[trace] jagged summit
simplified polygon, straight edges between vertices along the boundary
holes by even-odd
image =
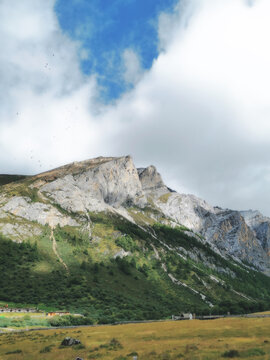
[[[138,170],[139,178],[141,182],[142,186],[142,189],[146,192],[150,192],[158,189],[162,192],[168,192],[168,188],[164,183],[162,179],[160,174],[157,171],[156,167],[152,165],[148,166],[150,167],[144,168],[140,168],[136,170]]]

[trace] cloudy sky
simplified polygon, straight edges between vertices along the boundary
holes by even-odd
[[[258,209],[270,216],[270,44],[270,0],[262,0],[45,0],[0,0],[0,173],[15,173],[34,174],[73,161],[99,156],[131,154],[137,166],[156,165],[168,185],[180,192],[194,193],[212,204],[237,209]]]

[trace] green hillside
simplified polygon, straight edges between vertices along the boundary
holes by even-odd
[[[270,296],[270,278],[261,273],[221,257],[194,236],[187,235],[181,228],[174,228],[156,223],[146,227],[138,226],[119,216],[108,213],[91,213],[92,231],[90,242],[87,232],[80,227],[56,227],[53,232],[57,247],[58,258],[53,249],[52,232],[48,226],[42,227],[42,234],[19,244],[0,236],[0,301],[33,304],[42,308],[63,309],[87,314],[95,322],[105,323],[126,320],[156,319],[165,318],[183,311],[189,311],[197,313],[236,313],[258,311],[269,308]],[[194,251],[199,253],[201,260],[194,260],[189,254]]]

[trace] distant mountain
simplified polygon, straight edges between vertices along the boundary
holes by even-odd
[[[98,158],[71,164],[31,177],[12,178],[0,187],[0,300],[85,311],[92,316],[94,321],[109,322],[124,319],[144,319],[165,317],[181,311],[208,312],[245,312],[269,308],[270,292],[270,252],[270,219],[253,210],[241,212],[213,207],[194,195],[180,194],[168,188],[154,166],[136,169],[131,156],[115,158]]]

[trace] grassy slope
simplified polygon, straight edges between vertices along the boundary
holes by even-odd
[[[72,261],[68,262],[70,272],[69,276],[62,267],[50,253],[45,251],[46,246],[49,242],[46,232],[38,245],[24,244],[18,244],[2,239],[0,250],[0,270],[2,275],[0,279],[0,300],[11,301],[18,303],[45,304],[49,307],[89,312],[95,321],[114,321],[125,319],[157,318],[167,316],[176,311],[180,311],[183,307],[190,308],[190,304],[201,306],[201,301],[184,289],[179,289],[171,284],[163,273],[157,270],[146,274],[124,260],[120,261],[110,260],[98,263],[94,261],[87,253],[93,251],[89,245],[84,243],[74,246],[61,237],[62,230],[58,229],[56,236],[58,240],[58,245],[62,244],[66,251],[61,254],[66,262],[73,255]],[[44,269],[44,263],[50,266]],[[181,297],[183,302],[178,302]]]
[[[238,312],[259,311],[265,309],[270,296],[270,279],[257,272],[245,270],[220,257],[196,239],[185,235],[181,230],[159,225],[151,226],[158,238],[172,247],[181,247],[186,249],[199,248],[200,252],[211,262],[218,266],[228,269],[235,274],[235,278],[225,274],[221,274],[199,263],[195,263],[191,258],[183,259],[162,246],[159,241],[135,225],[119,217],[103,214],[90,214],[93,225],[91,243],[83,230],[69,227],[55,229],[55,236],[59,253],[69,268],[69,275],[53,254],[49,227],[44,227],[43,235],[28,243],[18,244],[0,237],[0,300],[8,302],[38,304],[41,308],[62,309],[86,313],[96,322],[111,322],[123,320],[163,318],[182,311],[190,311],[198,313],[208,313],[209,309],[206,303],[197,295],[185,287],[173,284],[162,268],[162,262],[166,263],[169,272],[191,287],[202,292],[216,306],[211,312]],[[234,290],[244,292],[257,301],[247,301],[230,290],[233,285]],[[123,259],[114,259],[113,254],[122,249],[131,253]],[[209,280],[209,275],[214,275],[226,282],[222,285]],[[156,258],[152,245],[157,249],[161,260]]]
[[[197,320],[189,321],[152,323],[142,324],[132,324],[117,326],[89,327],[90,328],[40,331],[12,334],[0,334],[0,358],[4,360],[11,359],[31,360],[74,359],[78,357],[85,359],[124,360],[132,359],[132,354],[137,353],[140,360],[158,360],[189,359],[195,360],[204,359],[213,360],[224,359],[223,355],[233,350],[238,352],[240,359],[260,360],[269,358],[270,350],[270,319],[220,319],[222,320],[201,321]],[[84,345],[70,348],[58,348],[65,336],[70,336],[80,340]],[[6,354],[17,350],[18,354]]]

